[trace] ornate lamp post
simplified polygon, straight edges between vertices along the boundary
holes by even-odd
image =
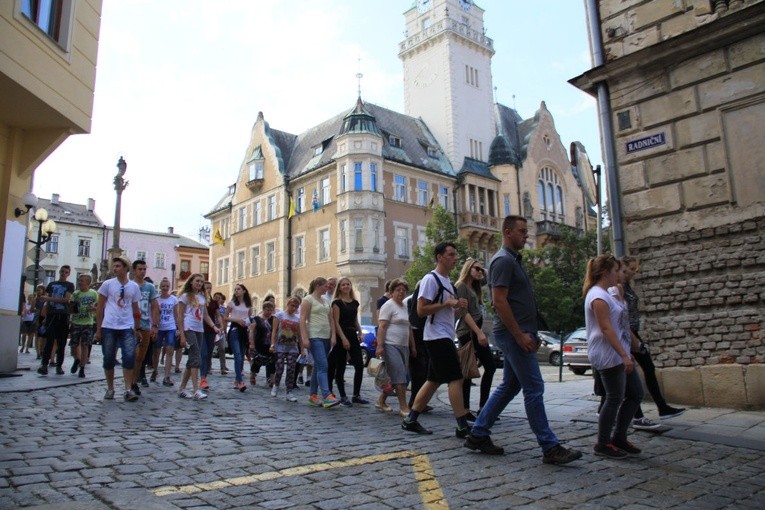
[[[117,164],[118,172],[114,179],[114,188],[117,194],[116,206],[115,211],[115,216],[112,247],[108,251],[109,257],[108,255],[107,267],[111,266],[110,262],[114,257],[122,254],[122,250],[119,246],[120,236],[121,195],[124,190],[128,186],[129,182],[123,178],[126,171],[127,165],[123,157],[120,157]]]
[[[40,208],[35,211],[34,219],[38,222],[38,229],[37,240],[28,239],[29,242],[35,245],[34,277],[33,286],[33,292],[37,286],[39,281],[40,259],[41,248],[50,238],[56,229],[56,223],[52,220],[48,219],[48,214],[47,210],[43,208]]]

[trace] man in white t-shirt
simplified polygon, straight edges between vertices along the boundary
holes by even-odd
[[[114,371],[117,349],[121,348],[122,358],[123,380],[125,384],[124,401],[135,401],[139,397],[130,389],[133,378],[136,349],[135,331],[141,327],[141,314],[139,308],[142,293],[136,283],[128,279],[130,264],[126,258],[119,256],[113,258],[112,271],[115,277],[104,282],[98,290],[99,296],[97,307],[97,328],[94,338],[101,341],[103,356],[103,366],[107,383],[107,390],[103,399],[114,399]]]
[[[432,434],[430,430],[425,429],[417,420],[420,413],[424,411],[428,403],[439,386],[444,383],[448,384],[448,395],[457,422],[456,437],[465,438],[470,430],[466,418],[467,412],[464,407],[462,392],[463,377],[454,343],[455,333],[455,313],[463,315],[467,308],[467,298],[456,298],[456,291],[449,278],[449,273],[459,261],[455,243],[441,242],[434,247],[436,269],[421,279],[417,305],[417,312],[420,317],[427,316],[423,336],[425,347],[429,355],[430,362],[427,380],[419,390],[409,413],[402,423],[402,429],[422,434]]]

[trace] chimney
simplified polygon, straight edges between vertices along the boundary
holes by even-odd
[[[168,226],[168,230],[167,228],[169,234],[173,234],[174,232],[174,227],[170,226],[169,228]]]
[[[51,203],[53,205],[58,205],[60,196],[58,193],[54,193],[52,194]]]
[[[88,212],[94,212],[95,204],[95,200],[91,198],[88,198],[87,203],[87,208]]]

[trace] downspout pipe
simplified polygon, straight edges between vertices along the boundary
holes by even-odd
[[[623,230],[622,225],[622,213],[614,138],[614,133],[612,119],[612,111],[610,105],[610,95],[607,83],[604,81],[596,83],[597,99],[604,157],[605,171],[607,178],[609,203],[611,211],[611,224],[613,236],[614,256],[619,257],[625,255]],[[602,36],[599,25],[599,12],[597,0],[585,0],[585,6],[590,38],[594,67],[599,67],[605,64]]]
[[[292,219],[289,214],[292,199],[291,196],[290,181],[288,176],[285,176],[284,182],[285,184],[285,189],[287,208],[287,227],[286,238],[287,242],[286,285],[286,292],[285,296],[290,296],[292,292],[292,264],[293,256],[292,249],[293,251],[292,238]]]

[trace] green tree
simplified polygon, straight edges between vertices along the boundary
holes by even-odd
[[[524,250],[525,267],[533,284],[540,312],[547,322],[547,327],[554,331],[570,332],[584,324],[582,289],[587,260],[596,255],[596,233],[592,231],[580,235],[571,227],[561,226],[561,236],[556,241],[539,248]]]

